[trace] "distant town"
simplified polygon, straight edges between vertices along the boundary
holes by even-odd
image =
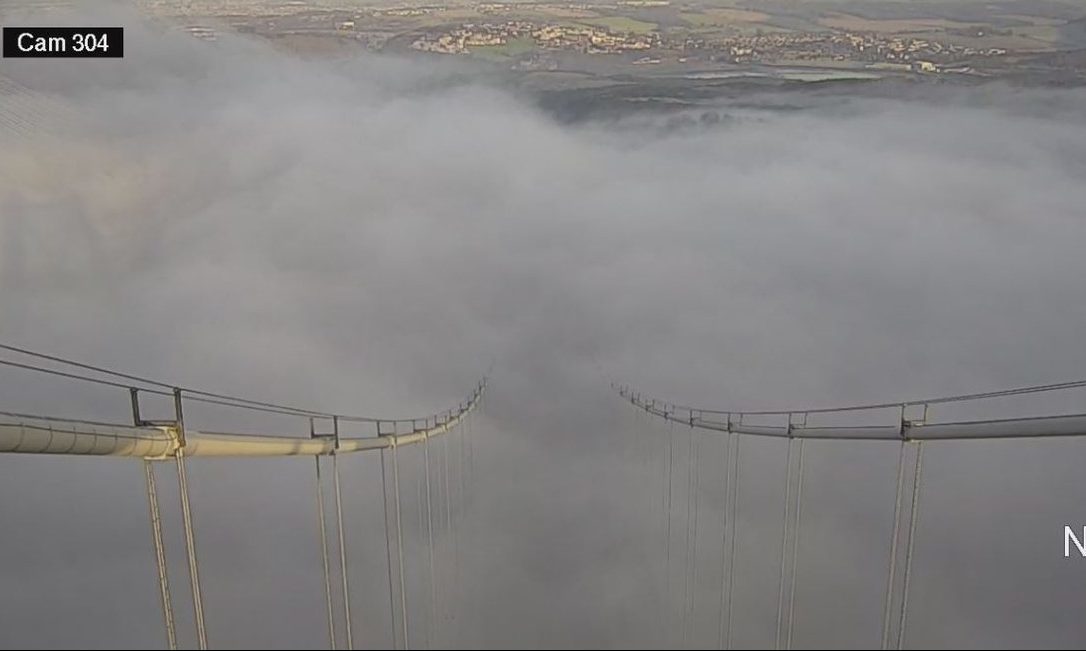
[[[287,48],[308,54],[335,55],[357,48],[396,53],[473,58],[510,70],[619,72],[629,66],[703,70],[724,66],[794,66],[875,71],[880,74],[967,75],[986,77],[1024,73],[1055,74],[1079,78],[1086,58],[1086,5],[1068,0],[1012,0],[958,3],[834,1],[799,3],[781,1],[629,0],[595,3],[539,2],[430,3],[386,5],[348,0],[311,2],[251,0],[141,0],[142,7],[154,14],[173,17],[196,37],[211,39],[225,29],[264,36]]]

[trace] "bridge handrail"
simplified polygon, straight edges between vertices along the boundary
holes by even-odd
[[[785,410],[735,411],[700,408],[674,404],[644,396],[625,385],[611,384],[619,395],[635,406],[663,419],[703,429],[768,437],[864,440],[935,440],[1086,436],[1086,413],[1049,414],[1036,416],[933,423],[928,421],[928,406],[934,405],[1086,387],[1086,380],[1082,380],[920,400],[829,408]],[[881,409],[900,409],[899,423],[895,425],[859,425],[809,426],[806,418],[811,414],[840,413]],[[779,425],[744,422],[744,416],[774,416],[788,416],[788,422]],[[908,418],[906,408],[924,406],[923,414],[918,418]],[[724,421],[706,416],[725,416]]]
[[[456,409],[450,409],[415,418],[389,418],[365,415],[347,414],[311,409],[235,396],[191,387],[186,387],[57,356],[47,354],[8,344],[0,343],[0,349],[43,360],[104,375],[115,379],[109,379],[0,358],[0,365],[25,370],[76,380],[151,394],[170,397],[179,391],[185,400],[228,407],[276,414],[347,422],[411,424],[414,430],[420,422],[426,427],[452,415]],[[475,386],[471,399],[476,398],[486,386],[487,379],[485,375]]]

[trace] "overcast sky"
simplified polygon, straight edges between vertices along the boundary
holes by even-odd
[[[896,89],[871,96],[763,97],[741,108],[721,104],[722,123],[675,131],[659,114],[562,125],[527,100],[465,76],[465,68],[380,58],[301,62],[250,40],[199,41],[125,15],[95,18],[126,25],[126,57],[120,61],[2,61],[0,146],[0,340],[194,386],[353,413],[401,415],[439,410],[460,401],[492,360],[496,371],[485,410],[474,421],[475,474],[459,539],[439,535],[439,566],[462,575],[438,638],[443,644],[526,647],[654,645],[677,630],[666,616],[662,502],[667,426],[647,421],[607,392],[611,376],[669,400],[751,409],[892,400],[1080,378],[1085,367],[1086,94],[1078,90],[1024,90],[1004,87]],[[1086,640],[1086,559],[1063,559],[1063,525],[1086,525],[1078,488],[1086,450],[1082,441],[929,443],[906,643],[912,646],[1081,646]],[[124,646],[163,645],[140,464],[132,460],[0,457],[0,646]],[[190,462],[209,631],[212,646],[320,647],[326,640],[310,459]],[[794,645],[863,646],[879,643],[897,446],[814,442],[807,446]],[[734,639],[738,645],[773,645],[785,448],[778,441],[744,441]],[[343,463],[357,641],[368,648],[390,643],[378,465],[372,457]],[[720,578],[721,439],[704,433],[701,444],[697,586],[691,644],[715,646]],[[4,372],[0,377],[0,408],[124,419],[128,397]],[[411,607],[425,607],[416,451],[405,451],[403,469]],[[681,590],[688,429],[676,429],[672,591]],[[162,467],[174,592],[187,642],[186,590],[170,467]],[[192,413],[194,425],[304,432],[305,423],[252,421],[207,410]],[[758,109],[759,104],[790,104],[803,110]]]

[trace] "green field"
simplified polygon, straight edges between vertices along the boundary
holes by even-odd
[[[608,16],[591,19],[586,19],[578,21],[582,23],[599,27],[603,27],[613,32],[620,32],[644,34],[649,33],[656,30],[658,26],[656,23],[647,22],[621,16]]]

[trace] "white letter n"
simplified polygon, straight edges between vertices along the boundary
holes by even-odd
[[[1065,557],[1070,557],[1070,542],[1074,540],[1074,544],[1082,555],[1084,557],[1086,557],[1086,526],[1083,526],[1083,537],[1081,542],[1076,536],[1074,532],[1070,526],[1065,525],[1065,539],[1064,541]]]

